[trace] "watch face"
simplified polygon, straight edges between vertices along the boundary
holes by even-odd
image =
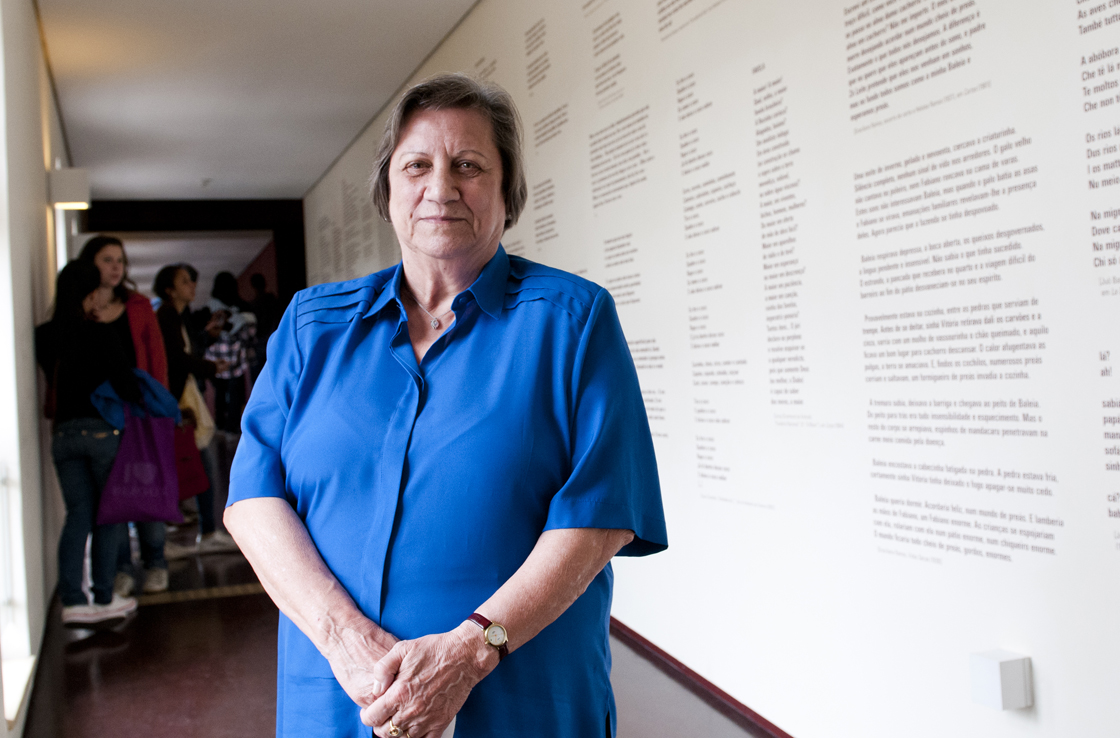
[[[489,644],[495,647],[503,645],[507,639],[507,635],[503,626],[497,624],[493,624],[488,628],[486,630],[486,637]]]

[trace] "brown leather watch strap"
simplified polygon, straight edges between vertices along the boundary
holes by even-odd
[[[485,638],[485,631],[494,623],[478,613],[473,613],[468,619],[481,627],[484,632],[484,639],[486,643],[497,650],[499,655],[499,663],[508,655],[508,646],[504,643],[496,647],[489,643],[489,640]],[[504,626],[501,626],[504,631]]]

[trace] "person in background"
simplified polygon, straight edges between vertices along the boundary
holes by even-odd
[[[187,307],[181,313],[182,322],[187,333],[189,347],[192,358],[200,360],[204,358],[206,350],[220,335],[225,319],[224,315],[212,315],[208,307],[204,306],[197,310]],[[217,456],[213,444],[200,451],[207,474],[212,483],[218,478]],[[180,501],[180,511],[184,519],[184,525],[195,525],[199,520],[196,498]],[[183,262],[179,264],[188,274],[193,284],[197,285],[199,273],[191,264]],[[196,376],[200,391],[205,396],[207,381]],[[152,298],[153,307],[157,312],[163,301],[158,295]],[[169,555],[165,545],[165,555],[169,560],[176,557]],[[168,533],[174,530],[169,524]],[[183,547],[173,546],[174,551]]]
[[[161,301],[157,316],[166,350],[170,390],[174,397],[182,398],[187,381],[200,381],[212,378],[219,371],[229,371],[228,363],[210,361],[193,355],[192,342],[184,320],[195,297],[197,272],[184,263],[162,267],[155,277],[153,291]],[[210,485],[208,489],[197,496],[200,531],[192,548],[169,542],[165,543],[165,556],[169,559],[181,558],[198,553],[212,553],[236,551],[237,547],[230,535],[216,527],[214,504],[214,491],[218,464],[211,444],[199,450]]]
[[[212,301],[217,300],[226,309],[235,315],[241,313],[252,313],[252,305],[241,297],[239,285],[237,279],[231,272],[224,271],[218,273],[215,277],[211,292]]]
[[[191,355],[196,358],[202,358],[207,347],[217,338],[221,331],[225,319],[213,316],[207,306],[195,311],[189,305],[180,313],[191,344]],[[199,273],[191,264],[183,262],[176,265],[186,271],[192,283],[197,286]],[[162,304],[162,299],[157,296],[153,300],[153,305],[157,300]]]
[[[267,358],[267,341],[278,325],[282,312],[278,296],[267,291],[267,283],[264,275],[255,272],[250,278],[250,284],[254,292],[254,296],[250,303],[251,308],[257,319],[256,334],[256,356],[251,369],[254,382]]]
[[[205,357],[214,362],[224,361],[229,365],[226,370],[217,372],[213,381],[216,392],[215,401],[215,419],[218,429],[231,434],[240,434],[241,416],[247,396],[246,379],[252,357],[250,353],[254,343],[256,319],[249,304],[240,297],[236,278],[229,272],[219,272],[215,278],[208,307],[212,316],[225,316],[223,327],[217,338],[206,350]]]
[[[164,386],[168,385],[166,357],[161,331],[148,299],[137,292],[135,286],[128,277],[128,261],[121,241],[113,236],[97,235],[85,243],[77,259],[97,267],[101,276],[100,297],[105,306],[98,311],[98,319],[112,328],[118,337],[131,366],[143,370]],[[166,526],[164,522],[136,522],[136,527],[144,573],[143,591],[148,593],[164,591],[168,586],[167,562],[164,553]],[[125,597],[135,590],[136,578],[128,536],[121,536],[114,591]]]
[[[108,379],[122,400],[140,402],[141,393],[119,333],[110,325],[98,322],[98,308],[104,301],[101,272],[88,262],[74,261],[62,269],[57,278],[55,305],[51,320],[36,329],[36,359],[48,378],[48,416],[53,418],[51,451],[67,512],[58,547],[59,586],[63,623],[69,627],[98,628],[116,625],[137,608],[137,600],[114,593],[114,577],[120,540],[125,537],[123,525],[96,525],[96,518],[101,491],[106,483],[120,443],[120,435],[94,407],[90,400],[92,391]],[[87,540],[90,536],[90,562],[93,602],[89,601],[82,587]]]

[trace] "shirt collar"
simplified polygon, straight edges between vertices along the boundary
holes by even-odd
[[[469,292],[485,313],[494,318],[499,317],[504,305],[505,290],[510,268],[509,259],[500,243],[497,252],[485,266],[472,285],[463,294]],[[392,302],[396,302],[403,316],[404,309],[400,299],[402,265],[398,263],[376,299],[364,316],[369,317],[378,313]],[[462,303],[462,294],[453,303],[453,308],[458,309]]]
[[[510,268],[509,258],[500,243],[497,252],[485,266],[478,277],[468,290],[472,295],[483,311],[493,318],[498,318],[503,308],[506,289]]]
[[[371,306],[363,317],[369,317],[377,314],[392,302],[397,305],[401,315],[405,315],[403,305],[400,300],[400,282],[402,271],[402,266],[399,262],[392,272],[384,286]]]

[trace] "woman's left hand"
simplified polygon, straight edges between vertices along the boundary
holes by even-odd
[[[477,626],[467,622],[452,631],[399,642],[374,666],[374,675],[378,682],[391,685],[374,703],[361,711],[362,722],[374,728],[377,736],[390,738],[390,718],[399,731],[399,736],[409,735],[413,738],[439,738],[463,705],[474,686],[498,664],[497,651],[484,644]]]

